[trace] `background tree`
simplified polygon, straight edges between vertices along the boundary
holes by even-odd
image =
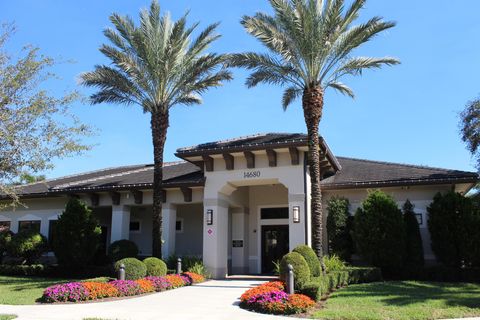
[[[333,197],[327,201],[327,212],[328,210],[327,222],[328,253],[338,255],[343,260],[349,261],[353,250],[353,241],[351,237],[351,231],[350,215],[349,211],[350,207],[349,200],[343,197]]]
[[[475,265],[480,260],[479,256],[480,238],[477,233],[480,228],[478,208],[474,204],[472,199],[452,191],[444,194],[437,193],[432,202],[427,209],[428,215],[428,227],[431,237],[431,244],[432,250],[439,261],[447,266],[456,267],[460,267],[469,266],[473,261]]]
[[[268,49],[267,53],[248,52],[234,55],[232,59],[232,65],[254,70],[245,83],[249,87],[253,87],[260,83],[279,85],[285,88],[282,103],[284,110],[297,98],[302,97],[303,110],[308,136],[308,160],[311,183],[311,209],[313,229],[312,240],[313,247],[318,257],[322,257],[323,220],[320,184],[321,176],[320,167],[319,123],[321,119],[324,105],[324,92],[328,87],[354,98],[353,90],[339,80],[348,75],[361,75],[364,69],[374,69],[386,65],[399,64],[398,60],[390,57],[378,58],[351,56],[354,50],[381,32],[394,26],[393,22],[386,22],[376,16],[364,23],[353,25],[359,16],[359,12],[364,6],[366,0],[356,0],[346,8],[343,0],[324,1],[320,0],[269,0],[275,15],[258,13],[253,16],[244,16],[241,22],[248,33],[255,37]]]
[[[465,110],[460,114],[460,128],[463,141],[467,144],[467,148],[471,153],[477,160],[477,168],[480,168],[480,155],[478,154],[480,143],[480,99],[476,99],[467,103]]]
[[[222,67],[226,59],[225,55],[204,52],[220,36],[214,33],[218,24],[209,25],[192,41],[192,35],[199,23],[187,28],[187,13],[176,22],[171,20],[169,14],[161,16],[159,3],[155,0],[151,2],[150,11],[144,10],[140,13],[140,25],[136,26],[130,17],[114,14],[109,18],[116,29],[107,29],[103,32],[112,45],[103,44],[99,50],[112,62],[112,66],[96,65],[94,71],[81,74],[82,81],[85,86],[95,87],[100,90],[91,96],[91,103],[96,104],[104,102],[139,105],[143,111],[151,114],[151,125],[154,155],[153,217],[152,246],[152,255],[161,258],[161,233],[162,223],[161,208],[163,169],[163,151],[169,125],[169,112],[172,107],[179,104],[188,105],[201,104],[200,95],[212,87],[219,87],[223,81],[231,79],[231,73]]]
[[[60,265],[72,270],[77,270],[83,267],[90,265],[99,245],[99,238],[101,231],[97,221],[88,207],[83,202],[75,198],[71,198],[68,202],[63,213],[59,217],[55,226],[55,237],[52,244],[55,255]]]
[[[13,186],[24,174],[34,174],[52,168],[52,161],[56,158],[77,154],[89,148],[80,142],[81,137],[92,132],[87,126],[81,124],[78,120],[69,110],[70,106],[78,100],[79,94],[74,91],[61,96],[54,96],[42,88],[43,84],[55,77],[50,70],[56,63],[54,59],[41,55],[38,48],[30,46],[24,47],[20,56],[15,58],[5,52],[5,43],[15,30],[14,25],[3,25],[0,29],[0,192],[9,196],[13,200],[6,205],[15,205],[19,203],[16,194],[19,190]]]
[[[411,272],[414,272],[424,266],[424,255],[422,241],[418,221],[415,214],[414,209],[414,205],[407,199],[402,208],[403,214],[403,218],[406,232],[405,237],[406,241],[405,246],[405,269]]]
[[[388,275],[393,275],[400,271],[403,265],[404,254],[405,250],[405,232],[402,214],[395,201],[391,196],[379,190],[376,190],[369,193],[367,197],[362,203],[361,207],[357,209],[354,219],[355,225],[355,231],[354,235],[355,243],[359,253],[366,261],[374,266],[382,268],[382,271]]]

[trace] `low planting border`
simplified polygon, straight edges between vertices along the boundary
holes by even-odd
[[[96,281],[78,282],[73,282],[51,286],[45,289],[42,298],[38,301],[46,303],[73,302],[77,302],[97,300],[101,299],[134,296],[148,293],[159,292],[199,283],[205,281],[205,278],[201,275],[189,272],[186,272],[180,275],[152,276],[147,277],[136,280],[115,280],[107,282]]]

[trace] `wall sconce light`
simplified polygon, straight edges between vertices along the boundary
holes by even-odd
[[[296,223],[300,223],[300,207],[298,206],[294,206],[293,209],[293,222]]]
[[[212,209],[208,209],[207,212],[206,220],[207,224],[208,225],[212,225],[213,223],[213,211]]]

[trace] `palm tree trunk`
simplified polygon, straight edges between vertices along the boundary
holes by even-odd
[[[325,272],[325,267],[322,259],[323,253],[323,223],[322,198],[320,184],[320,155],[319,132],[319,123],[322,117],[323,105],[323,89],[318,86],[312,86],[304,89],[302,100],[305,122],[307,127],[308,137],[308,160],[311,185],[311,204],[312,226],[312,247],[321,263],[323,272]]]
[[[153,193],[153,219],[152,223],[153,227],[152,234],[152,255],[155,257],[162,258],[162,191],[163,169],[163,155],[168,126],[169,126],[168,111],[158,111],[152,112],[151,119],[151,125],[154,155],[154,170]]]

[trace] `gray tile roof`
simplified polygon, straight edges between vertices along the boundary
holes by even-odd
[[[341,169],[331,176],[322,180],[322,188],[327,189],[374,187],[401,185],[420,185],[460,183],[475,183],[478,179],[478,173],[421,166],[339,157],[333,158]],[[153,165],[134,165],[121,167],[111,168],[44,181],[19,187],[19,193],[24,196],[46,196],[52,194],[82,192],[105,191],[128,189],[151,189],[153,185]],[[270,133],[203,144],[197,146],[179,149],[177,153],[181,156],[191,152],[219,150],[237,148],[247,148],[251,146],[273,146],[286,145],[293,142],[303,142],[307,140],[305,134],[290,134]],[[203,186],[205,179],[202,170],[197,166],[189,162],[182,161],[164,164],[164,187],[195,186]]]
[[[177,155],[181,155],[209,151],[239,149],[245,150],[251,147],[262,147],[275,146],[294,143],[307,143],[307,135],[299,133],[265,133],[263,134],[258,134],[211,142],[201,144],[177,149]]]
[[[343,157],[336,157],[343,168],[334,175],[322,180],[323,188],[331,189],[376,186],[403,185],[410,185],[421,184],[425,185],[432,184],[469,182],[473,183],[478,180],[478,174],[474,172],[470,172],[455,170],[413,165],[358,159]]]
[[[153,185],[153,165],[137,165],[100,170],[82,174],[69,176],[26,185],[20,187],[20,193],[25,195],[89,191],[101,191],[125,189],[138,188],[150,189]],[[165,187],[171,187],[183,185],[203,185],[204,178],[202,172],[196,165],[182,161],[181,162],[165,163],[164,168],[164,183]]]

